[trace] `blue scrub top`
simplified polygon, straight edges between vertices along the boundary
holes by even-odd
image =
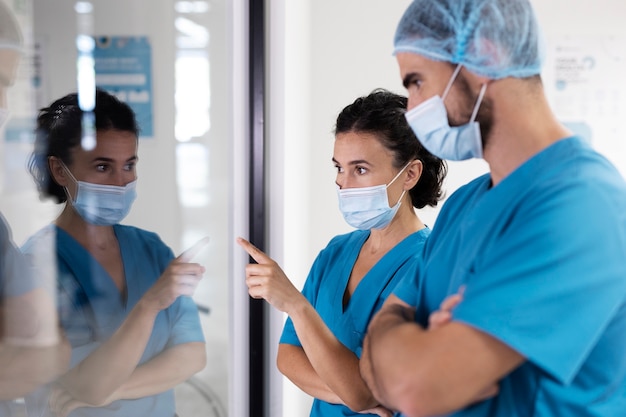
[[[526,362],[501,381],[499,395],[452,415],[460,416],[537,417],[626,417],[626,185],[615,168],[579,138],[573,137],[559,141],[530,159],[493,188],[489,175],[482,176],[454,193],[442,209],[425,249],[421,263],[415,266],[411,279],[404,280],[393,293],[416,308],[416,321],[426,327],[429,314],[437,309],[444,298],[466,285],[463,300],[453,312],[453,319],[467,324],[495,337],[527,358]]]
[[[13,297],[22,295],[32,290],[37,286],[34,278],[32,274],[32,268],[29,267],[25,258],[12,240],[11,231],[4,217],[0,213],[0,300],[4,297]]]
[[[363,245],[371,233],[360,230],[333,238],[324,250],[320,252],[313,264],[303,288],[302,293],[314,307],[324,322],[338,339],[360,359],[363,341],[369,323],[374,314],[378,311],[397,283],[417,261],[430,230],[425,228],[408,236],[381,258],[363,278],[354,291],[347,305],[343,307],[343,298],[351,272]],[[315,417],[350,416],[363,416],[340,404],[332,404],[315,399],[310,415]],[[279,343],[301,346],[292,321],[288,317]]]
[[[130,226],[114,225],[114,231],[119,243],[126,279],[127,298],[123,300],[111,277],[104,269],[77,241],[64,231],[56,227],[58,264],[58,301],[59,319],[72,348],[71,368],[78,364],[116,331],[142,296],[158,279],[174,257],[170,248],[166,246],[156,234]],[[190,297],[181,296],[169,307],[158,314],[155,320],[152,333],[139,364],[148,361],[166,349],[179,344],[204,341],[196,305]],[[161,417],[174,417],[175,409],[173,389],[160,394],[135,400],[122,400],[101,408],[79,408],[71,413],[70,417],[150,416]],[[30,398],[29,407],[38,408],[41,413],[45,407],[45,392]],[[24,248],[25,253],[36,247],[36,240],[43,230],[28,240]]]

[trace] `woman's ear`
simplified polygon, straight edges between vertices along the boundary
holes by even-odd
[[[406,169],[407,175],[405,182],[405,189],[410,190],[416,185],[420,178],[423,170],[423,165],[422,161],[418,160],[414,160],[408,165]]]
[[[48,165],[51,176],[55,183],[63,187],[67,187],[69,180],[69,176],[60,159],[54,156],[50,156],[48,159]]]

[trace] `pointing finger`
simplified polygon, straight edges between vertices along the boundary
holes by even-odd
[[[210,240],[208,236],[201,239],[197,242],[191,247],[178,256],[177,260],[181,262],[188,262],[192,259],[207,245]]]
[[[256,262],[260,264],[264,264],[273,262],[271,258],[248,241],[238,236],[237,242]]]

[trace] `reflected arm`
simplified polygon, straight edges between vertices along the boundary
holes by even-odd
[[[150,338],[157,311],[147,307],[140,301],[133,309],[118,330],[104,343],[80,363],[61,378],[60,382],[73,398],[88,404],[99,405],[106,401],[123,383],[127,381],[135,370]]]
[[[16,346],[0,343],[0,401],[22,397],[33,391],[40,386],[53,380],[67,370],[70,361],[71,349],[68,342],[64,339],[60,339],[56,345],[41,347],[30,347]]]
[[[113,395],[112,400],[125,399],[135,399],[158,394],[176,386],[204,368],[206,364],[206,350],[204,342],[191,342],[174,346],[164,351],[149,361],[137,367],[130,377]]]

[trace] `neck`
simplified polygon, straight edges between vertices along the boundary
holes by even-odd
[[[416,214],[412,206],[407,192],[398,211],[389,225],[382,229],[372,229],[369,237],[364,246],[371,252],[376,252],[380,250],[387,250],[397,244],[411,234],[426,227]]]
[[[83,246],[89,250],[90,248],[105,249],[112,244],[117,244],[117,240],[112,226],[97,226],[86,222],[67,202],[65,208],[56,220],[55,224],[69,234]]]
[[[487,90],[493,103],[492,128],[487,139],[484,151],[484,158],[489,165],[493,184],[495,186],[526,161],[547,147],[572,134],[556,118],[550,108],[541,85],[528,80],[508,78],[492,82]]]

